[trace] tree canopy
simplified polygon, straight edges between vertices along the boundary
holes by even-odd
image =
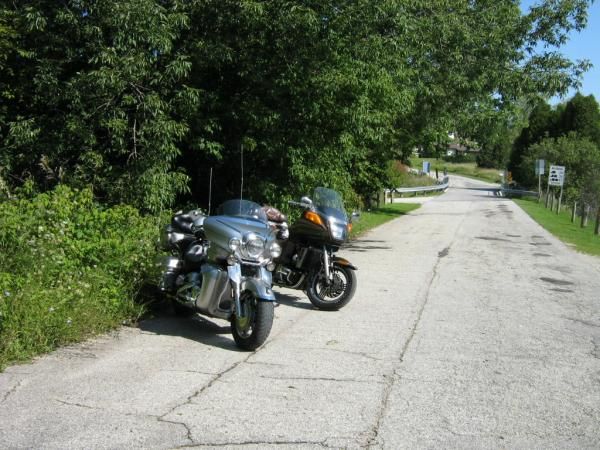
[[[41,191],[61,182],[76,186],[91,186],[97,198],[109,203],[123,202],[155,212],[187,199],[204,206],[208,201],[208,174],[214,169],[216,201],[240,193],[242,151],[244,155],[244,195],[276,204],[321,184],[340,189],[348,201],[358,203],[386,184],[387,162],[394,159],[406,160],[414,146],[437,142],[446,133],[470,122],[469,128],[483,130],[498,117],[507,117],[513,105],[539,95],[562,93],[576,84],[588,62],[569,61],[550,47],[563,44],[571,30],[585,27],[588,0],[545,0],[523,13],[517,1],[414,0],[351,0],[67,0],[59,3],[48,0],[0,1],[0,176],[9,191],[29,180]]]

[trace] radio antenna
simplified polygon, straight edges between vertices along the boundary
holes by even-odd
[[[210,216],[211,211],[212,191],[212,181],[213,173],[213,169],[211,166],[210,170],[209,183],[209,192],[208,211],[208,215]]]
[[[244,150],[243,141],[240,145],[241,161],[241,176],[240,195],[240,200],[244,199],[243,198],[243,193],[244,173]]]

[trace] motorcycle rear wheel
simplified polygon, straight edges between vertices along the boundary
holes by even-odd
[[[331,270],[332,282],[327,285],[323,271],[315,272],[308,281],[306,293],[309,299],[313,305],[320,309],[330,311],[338,310],[348,304],[353,297],[356,289],[357,280],[355,271],[345,266],[335,264]]]
[[[274,316],[274,307],[273,302],[259,300],[251,291],[243,291],[240,299],[246,311],[246,317],[240,318],[235,315],[232,317],[231,326],[233,337],[238,347],[247,351],[254,351],[265,342],[271,330]]]

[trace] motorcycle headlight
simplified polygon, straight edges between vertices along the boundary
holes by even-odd
[[[278,258],[281,254],[282,250],[280,245],[276,242],[272,242],[269,248],[269,251],[272,258]]]
[[[330,225],[331,234],[334,240],[345,240],[346,232],[347,230],[345,224],[338,223],[331,220]]]
[[[234,252],[240,247],[241,243],[239,239],[235,237],[229,240],[229,244],[228,244],[231,251]]]
[[[245,244],[245,250],[248,256],[251,258],[257,259],[263,254],[265,247],[263,239],[255,235],[249,235]]]

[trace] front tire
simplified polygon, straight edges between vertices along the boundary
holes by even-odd
[[[237,346],[241,349],[248,351],[254,351],[264,343],[269,335],[272,327],[274,315],[274,307],[273,302],[260,300],[254,294],[249,291],[243,291],[240,300],[246,311],[246,317],[240,318],[235,315],[233,316],[231,325],[233,337]]]
[[[348,304],[353,297],[356,289],[357,280],[355,271],[345,266],[335,264],[331,271],[332,277],[332,281],[328,287],[325,281],[324,271],[322,270],[313,274],[308,283],[307,290],[307,295],[312,304],[320,309],[330,311],[338,310]]]

